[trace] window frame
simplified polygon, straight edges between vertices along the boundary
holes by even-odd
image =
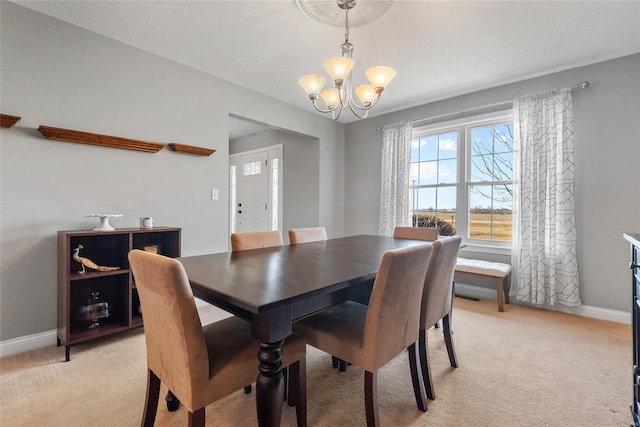
[[[469,190],[472,185],[510,183],[506,181],[471,181],[471,151],[472,147],[471,140],[471,128],[502,124],[509,122],[513,123],[513,109],[509,108],[494,112],[482,114],[420,126],[413,127],[412,139],[436,135],[451,132],[456,132],[458,141],[457,152],[456,212],[456,234],[461,236],[468,250],[481,250],[485,252],[504,254],[510,252],[512,241],[478,239],[469,237],[469,205],[470,199]],[[430,188],[449,187],[453,184],[440,184],[421,186],[414,186],[410,184],[410,188]],[[513,179],[509,182],[513,184]]]

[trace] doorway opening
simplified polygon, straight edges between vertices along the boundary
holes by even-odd
[[[283,147],[281,143],[272,146],[229,155],[230,233],[251,231],[282,230],[283,166]]]

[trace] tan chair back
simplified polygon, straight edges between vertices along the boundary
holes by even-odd
[[[327,240],[327,235],[326,231],[324,227],[311,227],[307,228],[289,229],[289,238],[292,245],[305,243],[319,241]]]
[[[232,252],[270,247],[283,246],[283,241],[280,232],[276,230],[272,231],[261,231],[253,232],[233,233],[231,236]]]
[[[395,227],[393,236],[394,238],[433,241],[438,239],[439,228],[412,227]]]
[[[147,354],[147,365],[180,400],[190,410],[206,406],[206,389],[209,376],[209,366],[207,349],[200,320],[191,288],[182,264],[177,260],[139,250],[132,250],[128,256],[140,299],[144,323]]]
[[[377,273],[369,303],[366,316],[363,341],[363,353],[368,360],[364,361],[362,368],[371,372],[375,372],[405,349],[418,340],[420,318],[421,298],[423,291],[425,274],[432,249],[431,244],[425,243],[404,248],[387,251],[383,256]]]
[[[453,278],[458,254],[462,238],[459,236],[444,238],[433,242],[433,249],[426,275],[422,304],[421,323],[420,329],[427,330],[451,311],[451,305]]]

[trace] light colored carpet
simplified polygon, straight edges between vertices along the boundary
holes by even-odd
[[[437,400],[428,402],[428,413],[417,411],[412,390],[406,352],[398,357],[379,372],[379,398],[381,425],[387,426],[629,426],[631,397],[631,326],[511,304],[504,313],[498,313],[495,301],[472,301],[456,298],[453,318],[454,340],[460,368],[450,368],[440,328],[429,331],[431,364]],[[1,402],[0,426],[139,426],[144,401],[146,377],[144,330],[134,330],[110,338],[71,348],[71,362],[64,363],[64,349],[53,346],[0,359]],[[365,426],[363,371],[351,365],[345,374],[332,368],[330,356],[308,346],[307,364],[308,418],[309,426]],[[241,390],[207,407],[207,426],[239,426],[256,425],[254,394],[245,395]],[[184,426],[187,422],[185,409],[170,414],[161,400],[156,426]],[[200,307],[203,324],[225,315],[213,307]],[[295,409],[284,405],[282,426],[295,426]],[[161,396],[167,392],[163,386]]]

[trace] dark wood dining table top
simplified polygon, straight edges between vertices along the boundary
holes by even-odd
[[[228,253],[212,254],[179,258],[183,265],[196,296],[233,312],[242,318],[298,303],[318,295],[332,292],[374,279],[382,256],[386,250],[424,243],[423,241],[371,235],[359,235],[316,242]]]

